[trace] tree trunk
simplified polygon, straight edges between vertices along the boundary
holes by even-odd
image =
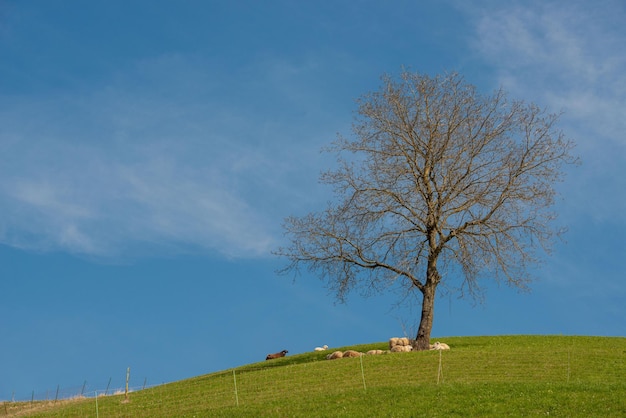
[[[423,297],[420,323],[414,344],[414,349],[419,350],[430,350],[430,339],[434,317],[434,305],[437,285],[439,284],[441,277],[437,269],[437,256],[434,251],[431,251],[428,262],[426,273],[426,281],[422,291]]]
[[[421,314],[421,318],[413,349],[420,350],[430,350],[430,339],[434,316],[434,305],[436,285],[438,283],[428,283],[424,288]]]
[[[427,233],[429,250],[426,271],[426,278],[424,286],[421,289],[423,297],[420,323],[413,347],[416,350],[430,350],[430,339],[434,316],[434,304],[437,285],[440,283],[441,277],[437,269],[437,261],[441,249],[438,244],[437,225],[434,206],[436,206],[432,200],[432,191],[429,186],[428,179],[425,179],[429,197],[427,201],[428,207]],[[429,169],[427,166],[425,172],[425,177],[428,177]]]

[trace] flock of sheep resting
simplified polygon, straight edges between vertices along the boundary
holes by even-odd
[[[389,339],[389,350],[370,350],[365,353],[352,350],[343,351],[335,351],[325,357],[330,360],[334,359],[343,358],[358,357],[364,355],[375,355],[384,354],[392,352],[407,352],[412,351],[413,348],[412,341],[407,338],[398,338],[394,337]],[[437,342],[430,345],[430,350],[448,350],[451,348],[445,343]],[[269,360],[284,357],[288,353],[287,349],[277,353],[269,354],[266,356],[266,360]],[[327,345],[315,348],[314,351],[324,351],[328,349]]]

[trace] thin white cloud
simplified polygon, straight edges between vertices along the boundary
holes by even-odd
[[[475,23],[475,38],[472,47],[495,69],[496,79],[495,85],[502,85],[514,97],[537,103],[555,112],[564,111],[560,125],[569,137],[575,140],[578,145],[576,150],[582,157],[583,165],[572,172],[564,186],[568,206],[562,212],[599,220],[608,219],[626,221],[623,209],[626,205],[626,196],[615,191],[626,189],[626,180],[622,170],[626,163],[626,120],[623,113],[626,108],[626,57],[623,53],[626,36],[623,26],[626,16],[626,8],[622,2],[609,0],[590,3],[582,1],[567,2],[551,1],[512,2],[507,4],[486,2],[480,13],[466,8]]]
[[[577,143],[576,151],[581,157],[583,165],[569,171],[565,182],[559,186],[563,199],[556,203],[560,222],[571,227],[565,238],[567,245],[559,247],[549,263],[542,267],[542,276],[549,288],[564,295],[562,312],[571,319],[579,315],[570,308],[572,303],[577,307],[580,300],[595,300],[594,316],[606,321],[623,315],[616,301],[623,292],[623,259],[624,247],[620,238],[626,231],[626,177],[623,172],[626,165],[626,119],[626,56],[623,52],[626,36],[623,23],[626,19],[626,3],[618,1],[601,0],[596,2],[518,1],[504,4],[494,3],[481,14],[465,9],[475,22],[475,37],[473,45],[480,58],[486,60],[496,75],[495,85],[502,85],[512,96],[545,106],[554,112],[565,111],[559,122],[565,133]],[[588,283],[592,280],[596,285],[590,294]]]
[[[311,197],[311,189],[302,186],[316,183],[316,173],[299,185],[298,171],[313,165],[320,144],[309,140],[317,134],[309,131],[298,132],[293,122],[272,114],[273,101],[293,101],[291,97],[259,95],[255,88],[270,94],[273,83],[280,82],[273,73],[258,73],[267,82],[232,80],[228,74],[211,73],[211,67],[180,56],[163,57],[117,76],[111,83],[89,91],[75,91],[64,96],[0,98],[4,104],[0,109],[0,212],[7,215],[0,219],[0,241],[5,244],[38,250],[59,250],[99,257],[116,257],[148,251],[212,251],[228,257],[265,257],[275,245],[282,219],[297,202],[292,199]],[[293,112],[297,102],[286,112]]]
[[[537,2],[511,3],[510,7],[497,9],[492,13],[477,17],[475,46],[496,69],[501,83],[516,96],[535,98],[556,111],[564,109],[571,120],[592,121],[595,128],[610,138],[625,143],[626,138],[615,136],[615,128],[626,126],[622,116],[626,98],[626,57],[622,52],[626,36],[621,24],[626,16],[626,9],[618,2],[603,1],[590,6],[584,2]]]

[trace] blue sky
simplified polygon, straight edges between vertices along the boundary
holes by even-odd
[[[456,70],[486,94],[501,86],[511,95],[563,114],[559,125],[576,144],[583,165],[569,168],[556,208],[569,232],[538,272],[530,294],[487,283],[484,304],[446,294],[437,300],[433,335],[553,334],[626,336],[626,174],[626,28],[626,4],[621,1],[475,1],[317,1],[99,1],[0,0],[0,331],[0,399],[27,399],[60,389],[92,390],[123,386],[127,366],[131,368],[131,386],[168,382],[262,360],[267,353],[288,349],[293,355],[327,343],[331,347],[379,341],[416,332],[417,307],[396,306],[394,294],[363,298],[354,293],[345,305],[338,305],[316,277],[306,274],[294,280],[274,273],[285,264],[270,253],[283,242],[282,219],[322,208],[333,195],[318,180],[320,172],[333,164],[334,156],[318,152],[340,133],[349,134],[356,98],[379,87],[382,73],[398,74],[403,67],[430,74]]]

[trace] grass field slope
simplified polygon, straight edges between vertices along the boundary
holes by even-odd
[[[450,345],[451,350],[384,354],[332,360],[324,359],[331,351],[352,349],[363,352],[374,349],[387,349],[387,342],[332,348],[324,352],[309,352],[261,362],[130,393],[127,399],[125,395],[97,396],[56,402],[0,403],[0,416],[63,417],[314,417],[430,417],[509,416],[626,417],[626,337],[545,336],[498,336],[494,337],[450,337],[437,339]]]

